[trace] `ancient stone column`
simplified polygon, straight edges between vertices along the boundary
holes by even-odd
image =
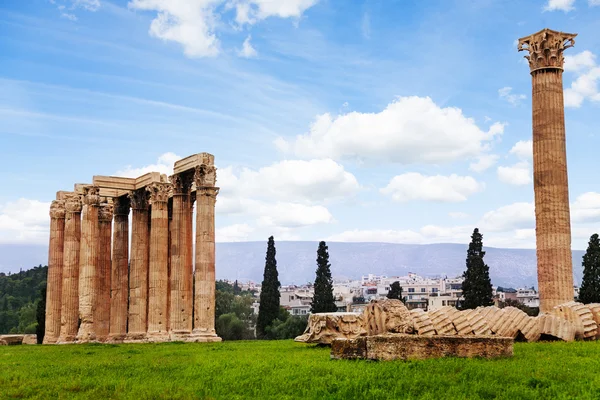
[[[171,340],[186,340],[192,330],[192,309],[193,305],[191,249],[191,233],[188,224],[191,225],[190,214],[190,191],[194,174],[185,174],[172,175],[171,180],[173,187],[173,217],[171,223],[171,246],[170,297],[169,326]]]
[[[82,205],[80,195],[76,193],[70,193],[65,196],[65,227],[64,240],[62,284],[61,303],[61,321],[60,334],[57,343],[71,343],[75,341],[78,329],[79,301],[78,292],[79,280],[80,242],[81,232],[81,217]]]
[[[565,135],[564,108],[562,75],[564,59],[563,53],[565,49],[573,46],[575,34],[571,34],[544,29],[532,35],[519,39],[518,51],[527,50],[530,54],[525,57],[529,62],[532,79],[533,143],[533,162],[536,226],[537,265],[541,312],[547,312],[557,305],[574,300],[571,243],[571,234]]]
[[[139,190],[133,191],[128,195],[131,201],[132,215],[132,227],[130,268],[129,285],[129,298],[128,329],[126,341],[140,341],[146,339],[147,325],[147,318],[149,250],[149,211],[148,194],[144,188]]]
[[[148,330],[147,337],[149,341],[164,341],[168,340],[167,324],[168,310],[168,237],[169,233],[168,220],[168,211],[167,206],[171,184],[164,182],[154,182],[147,188],[150,194],[151,210],[150,249],[148,296]]]
[[[80,255],[79,296],[79,312],[80,324],[77,336],[77,342],[82,343],[98,340],[96,332],[97,326],[94,319],[97,292],[98,288],[98,261],[99,239],[98,212],[100,201],[99,188],[90,185],[83,188],[83,200],[84,204],[82,213]]]
[[[113,342],[122,342],[125,338],[127,330],[128,288],[129,254],[129,223],[128,218],[130,207],[130,200],[126,195],[113,199],[114,211],[114,222],[111,273],[110,323],[109,340]]]
[[[202,164],[195,169],[196,199],[197,203],[196,236],[196,250],[195,258],[196,262],[195,281],[195,302],[194,325],[192,339],[196,341],[220,341],[221,339],[216,335],[214,327],[215,311],[215,203],[219,188],[215,187],[216,173],[213,156],[205,153],[205,158]]]
[[[52,344],[56,343],[60,334],[61,318],[61,301],[64,247],[65,211],[64,200],[55,200],[51,202],[50,213],[51,220],[50,225],[50,232],[47,285],[46,302],[45,331],[43,342],[45,344]]]
[[[97,291],[94,320],[96,325],[97,340],[103,342],[108,339],[110,323],[111,265],[111,244],[113,211],[113,204],[102,203],[99,208],[98,224],[99,228],[99,245],[97,275]]]

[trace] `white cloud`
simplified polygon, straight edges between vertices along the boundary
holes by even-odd
[[[580,195],[576,199],[571,205],[571,218],[573,222],[589,223],[598,222],[600,221],[600,193],[592,192],[588,192]]]
[[[49,224],[50,219],[49,215],[50,203],[21,198],[16,201],[0,204],[0,243],[11,243],[48,244]]]
[[[77,21],[78,19],[75,14],[69,13],[62,13],[61,16],[61,18],[64,18],[73,21]]]
[[[235,224],[216,229],[215,235],[216,241],[221,242],[232,242],[247,241],[251,233],[255,230],[247,224]]]
[[[484,154],[477,157],[477,161],[470,163],[469,168],[472,171],[480,173],[488,169],[494,165],[498,161],[499,156],[494,154]]]
[[[448,176],[437,175],[435,176],[425,176],[419,173],[406,173],[394,177],[385,188],[380,189],[381,193],[392,196],[395,201],[404,202],[414,200],[418,200],[444,202],[457,202],[466,201],[469,196],[484,189],[484,185],[478,182],[473,178],[469,176],[459,176],[455,174]]]
[[[220,22],[225,16],[224,12],[232,8],[236,9],[236,22],[241,25],[246,24],[253,24],[268,17],[291,18],[298,18],[309,8],[316,4],[318,0],[280,0],[276,1],[268,0],[131,0],[128,5],[132,9],[157,12],[156,18],[152,21],[149,31],[150,35],[166,41],[173,41],[183,46],[184,54],[189,57],[210,57],[218,55],[220,51],[220,42],[216,33],[220,26]]]
[[[157,163],[138,168],[134,168],[130,165],[121,170],[117,171],[115,175],[125,177],[135,178],[150,172],[160,172],[161,174],[165,174],[169,176],[173,174],[173,168],[175,162],[183,158],[171,152],[167,152],[159,156]]]
[[[596,102],[600,102],[600,92],[598,88],[598,83],[600,80],[600,67],[595,62],[595,55],[587,50],[573,56],[565,57],[565,70],[575,72],[576,78],[571,84],[571,86],[564,91],[564,103],[566,107],[579,108],[586,99]]]
[[[334,117],[328,113],[318,116],[306,134],[297,136],[292,142],[279,137],[275,142],[276,146],[284,152],[291,152],[301,157],[320,157],[369,159],[375,161],[388,161],[406,164],[413,163],[438,163],[478,156],[489,148],[489,141],[503,133],[504,124],[494,123],[487,132],[481,130],[471,118],[465,117],[460,109],[451,107],[440,108],[428,97],[413,97],[399,97],[379,113],[366,113],[352,112]]]
[[[591,7],[596,6],[600,6],[600,0],[588,0],[588,5]]]
[[[243,43],[242,49],[238,51],[238,56],[246,58],[251,58],[256,57],[258,53],[257,52],[254,48],[250,42],[251,38],[250,34],[245,40]]]
[[[295,228],[313,225],[333,222],[333,217],[327,208],[320,206],[310,206],[302,204],[278,202],[274,204],[264,203],[254,210],[255,214],[262,214],[258,219],[258,226]]]
[[[524,185],[529,185],[532,181],[532,173],[530,168],[530,164],[526,161],[523,161],[507,167],[501,166],[497,168],[497,173],[499,180],[505,183],[519,186]]]
[[[504,232],[516,229],[530,229],[535,228],[535,219],[534,204],[526,202],[517,202],[485,213],[478,223],[483,230],[495,232]]]
[[[533,155],[533,147],[532,140],[527,140],[525,141],[519,141],[510,149],[509,153],[516,156],[521,159],[528,160],[532,159]]]
[[[370,14],[367,12],[365,12],[362,17],[361,22],[361,30],[362,36],[366,39],[370,39],[371,35],[371,31]]]
[[[336,242],[375,242],[396,243],[411,244],[444,243],[468,243],[473,227],[467,226],[443,227],[432,225],[425,225],[417,231],[409,230],[383,230],[379,229],[369,230],[350,230],[329,236],[326,240]]]
[[[97,11],[100,7],[101,5],[99,0],[72,0],[73,6],[83,8],[89,11]]]
[[[568,12],[574,9],[573,5],[575,2],[575,0],[548,0],[548,2],[544,8],[544,11],[549,11],[562,10],[560,11]]]
[[[516,94],[512,93],[512,88],[510,87],[504,87],[500,89],[499,88],[498,93],[500,98],[505,100],[512,105],[515,106],[520,105],[521,101],[527,98],[526,95],[522,94]]]
[[[469,217],[469,214],[462,212],[451,212],[448,214],[451,218],[458,219],[463,219]]]

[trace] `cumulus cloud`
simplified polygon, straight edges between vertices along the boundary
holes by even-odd
[[[147,173],[152,172],[160,172],[161,174],[172,175],[173,171],[174,163],[183,158],[171,152],[167,152],[159,156],[157,163],[145,166],[138,168],[134,168],[130,165],[116,172],[115,175],[125,177],[136,178]]]
[[[600,221],[600,193],[592,192],[588,192],[580,195],[576,199],[571,205],[571,218],[573,222],[592,223]]]
[[[234,242],[247,241],[251,233],[255,230],[247,224],[235,224],[220,228],[215,230],[215,237],[216,241],[221,242]]]
[[[381,193],[391,196],[395,201],[404,202],[414,200],[418,200],[444,202],[459,202],[466,201],[469,196],[484,189],[484,185],[478,182],[473,178],[469,176],[459,176],[455,174],[448,176],[437,175],[433,176],[426,176],[419,173],[406,173],[394,177],[385,188],[380,189]]]
[[[498,90],[499,97],[514,106],[516,106],[520,104],[522,100],[526,99],[526,95],[522,94],[518,94],[512,93],[512,87],[504,87]]]
[[[516,229],[530,229],[535,228],[535,219],[534,204],[529,202],[519,202],[504,206],[494,210],[485,213],[478,223],[483,230],[495,232],[503,232]]]
[[[446,243],[463,243],[468,240],[474,228],[470,226],[443,227],[432,225],[427,225],[417,230],[360,230],[358,229],[345,231],[328,237],[326,241],[351,242],[374,242],[397,243],[409,244]]]
[[[475,172],[481,173],[493,166],[498,160],[499,156],[494,154],[484,154],[477,157],[477,161],[470,163],[469,169]]]
[[[298,18],[309,8],[316,4],[319,0],[280,0],[276,1],[268,0],[131,0],[128,5],[131,9],[156,12],[156,16],[151,23],[149,31],[150,35],[163,40],[179,43],[183,47],[185,55],[189,57],[210,57],[218,55],[220,51],[220,42],[217,35],[221,20],[226,17],[226,11],[232,8],[236,10],[235,20],[239,25],[252,24],[269,17],[290,18]]]
[[[544,7],[544,11],[553,11],[560,10],[566,12],[568,12],[575,9],[574,8],[573,6],[575,2],[575,0],[548,0],[547,4]]]
[[[49,224],[49,213],[50,203],[21,198],[15,201],[0,204],[0,243],[15,243],[44,244],[48,244]]]
[[[251,38],[250,34],[245,40],[243,43],[242,49],[238,51],[238,56],[245,58],[252,58],[256,57],[258,53],[257,52],[254,48],[250,42]]]
[[[274,143],[282,152],[290,152],[300,157],[313,157],[352,158],[394,162],[405,164],[416,163],[438,163],[478,156],[489,148],[489,142],[504,132],[504,124],[494,123],[486,132],[477,126],[472,118],[465,117],[461,110],[453,107],[441,108],[428,97],[399,97],[379,113],[363,113],[355,112],[334,116],[327,113],[317,117],[308,133],[297,136],[294,141],[278,138]]]
[[[570,71],[575,73],[576,77],[572,82],[569,88],[565,89],[564,94],[564,103],[566,107],[579,108],[586,99],[595,102],[600,102],[600,92],[598,88],[598,81],[600,81],[600,67],[596,63],[594,54],[587,50],[569,57],[565,56],[565,71]]]
[[[527,140],[525,141],[518,141],[511,149],[508,153],[516,156],[521,159],[528,160],[532,159],[533,155],[533,147],[532,140]]]
[[[527,161],[523,161],[515,164],[511,166],[501,166],[497,168],[497,175],[500,181],[508,184],[520,186],[530,184],[532,181],[532,174],[531,170],[530,165]]]

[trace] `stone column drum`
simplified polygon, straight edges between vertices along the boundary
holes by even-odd
[[[192,330],[192,310],[193,304],[192,281],[192,268],[190,256],[191,252],[191,239],[188,224],[191,224],[190,217],[190,193],[193,174],[179,174],[171,177],[171,181],[173,185],[173,215],[171,223],[171,251],[170,296],[169,327],[171,340],[186,340]]]
[[[129,285],[129,300],[128,329],[126,341],[133,342],[146,339],[147,324],[148,279],[149,245],[149,211],[148,194],[144,188],[139,190],[133,191],[128,195],[131,201],[132,215],[132,236]]]
[[[75,341],[78,329],[79,295],[78,297],[80,249],[81,225],[81,217],[82,205],[80,195],[76,193],[70,193],[65,196],[65,229],[64,240],[62,284],[61,303],[61,321],[60,334],[57,343],[71,343]]]
[[[79,312],[80,324],[77,336],[77,342],[82,343],[98,340],[96,332],[97,326],[94,320],[95,309],[98,284],[98,257],[99,241],[98,212],[100,201],[99,188],[91,185],[84,187],[83,199],[84,203],[82,215],[80,257],[79,294]]]
[[[215,187],[216,177],[216,169],[214,165],[214,159],[212,155],[206,154],[204,162],[195,168],[196,198],[197,203],[196,236],[196,243],[195,300],[194,325],[192,340],[197,341],[220,341],[221,339],[216,335],[214,327],[215,311],[215,235],[214,226],[216,197],[220,188]]]
[[[95,314],[94,319],[96,327],[97,340],[103,342],[107,340],[109,335],[110,319],[110,302],[111,280],[111,244],[113,211],[113,204],[102,203],[99,208],[98,224],[99,226],[99,243],[97,276],[98,282],[98,286],[95,307]]]
[[[50,213],[51,220],[50,225],[50,232],[49,251],[46,302],[45,333],[43,341],[44,344],[52,344],[56,343],[60,334],[61,318],[61,303],[62,281],[64,249],[65,209],[63,200],[55,200],[51,202]]]
[[[112,251],[111,274],[110,318],[109,340],[113,342],[122,342],[125,338],[127,330],[128,288],[129,254],[129,222],[128,218],[130,207],[130,199],[126,196],[122,196],[114,199],[113,203],[114,217],[113,244]]]
[[[519,39],[518,46],[519,51],[525,50],[529,52],[528,58],[532,80],[533,144],[533,163],[536,224],[537,269],[540,300],[540,312],[547,312],[557,305],[574,300],[571,242],[571,233],[567,167],[562,74],[564,61],[563,50],[573,46],[575,34],[571,34],[544,29],[532,35]]]
[[[168,310],[168,236],[169,232],[168,221],[168,201],[171,184],[164,182],[154,182],[147,188],[150,194],[151,210],[150,251],[148,297],[148,330],[147,337],[149,341],[164,341],[168,340],[167,324]]]

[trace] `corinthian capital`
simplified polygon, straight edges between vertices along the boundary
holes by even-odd
[[[215,201],[218,194],[220,188],[216,187],[212,186],[214,187],[201,187],[196,190],[196,195],[198,198],[201,197],[208,197]]]
[[[50,217],[54,219],[61,219],[65,218],[65,202],[62,200],[54,200],[51,202],[50,211]]]
[[[201,164],[195,167],[194,176],[194,180],[197,188],[204,187],[210,187],[215,185],[216,181],[216,168],[214,165],[206,164]]]
[[[131,202],[128,196],[120,196],[122,197],[117,197],[113,199],[114,211],[114,215],[125,215],[125,216],[129,215],[130,209],[130,204]]]
[[[176,174],[169,177],[169,179],[172,184],[173,191],[173,195],[185,195],[189,194],[192,186],[194,176],[193,172],[183,172],[185,173]]]
[[[148,194],[144,188],[139,190],[134,190],[129,192],[128,196],[130,200],[131,204],[131,208],[138,210],[147,210],[149,206],[148,198]]]
[[[65,201],[64,199],[66,212],[71,213],[80,213],[82,210],[82,204],[81,197],[79,194],[75,193],[69,193],[65,195]]]
[[[101,204],[100,204],[98,216],[99,221],[106,222],[111,222],[113,218],[113,205],[111,204],[103,203]]]
[[[164,182],[153,182],[146,188],[150,195],[150,199],[151,203],[164,202],[168,202],[169,195],[171,188],[171,184]]]
[[[538,32],[526,37],[520,38],[518,42],[518,51],[528,51],[529,55],[523,56],[528,60],[531,72],[541,69],[563,69],[564,59],[563,51],[574,45],[577,34],[565,33],[552,30],[546,28]]]
[[[99,187],[90,185],[88,186],[83,187],[83,203],[89,206],[98,206],[100,203]]]

